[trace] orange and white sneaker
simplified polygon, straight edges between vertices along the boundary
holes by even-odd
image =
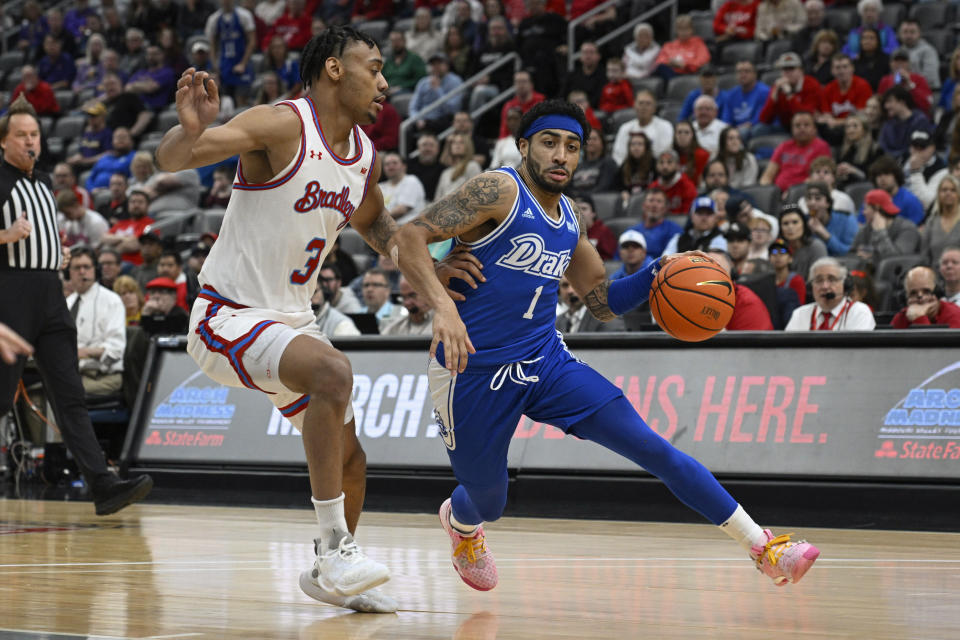
[[[756,545],[751,548],[751,556],[755,562],[758,570],[771,578],[777,586],[784,586],[788,583],[796,583],[803,577],[820,554],[819,549],[804,540],[793,542],[789,541],[792,534],[786,534],[774,537],[770,529],[764,529],[765,543]]]
[[[482,526],[470,537],[463,536],[454,529],[450,523],[450,517],[452,509],[451,501],[449,497],[440,507],[439,515],[443,528],[451,538],[453,566],[464,582],[471,587],[478,590],[486,591],[496,587],[498,580],[498,575],[493,556],[486,546],[484,532]]]

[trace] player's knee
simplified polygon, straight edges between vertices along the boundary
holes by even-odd
[[[338,352],[334,355],[326,358],[313,369],[310,382],[311,393],[322,398],[327,398],[338,404],[345,404],[350,401],[352,392],[353,380],[352,368],[346,356]]]
[[[505,488],[502,492],[498,489],[493,491],[484,492],[482,496],[478,499],[471,496],[479,514],[484,522],[492,522],[498,520],[502,515],[504,511],[507,497]]]

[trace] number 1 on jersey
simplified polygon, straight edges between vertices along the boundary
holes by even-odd
[[[319,238],[313,238],[308,244],[305,249],[310,255],[302,269],[294,270],[289,277],[292,284],[303,285],[310,281],[313,274],[319,265],[321,255],[326,244],[325,239]]]
[[[534,310],[538,300],[541,294],[543,289],[543,284],[535,289],[535,294],[533,298],[527,311],[521,316],[525,319],[533,319],[534,315]]]

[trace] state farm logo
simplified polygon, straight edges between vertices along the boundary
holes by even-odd
[[[144,445],[169,447],[167,446],[180,447],[219,447],[223,445],[224,439],[224,435],[220,434],[213,434],[202,431],[178,431],[172,430],[164,431],[162,436],[160,431],[154,430],[145,441]]]
[[[896,458],[898,454],[896,450],[892,441],[884,441],[879,449],[874,453],[875,457],[880,458]]]

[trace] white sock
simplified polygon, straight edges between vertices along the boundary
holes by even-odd
[[[460,534],[465,537],[470,537],[475,534],[480,525],[478,524],[464,524],[455,519],[451,510],[449,518],[450,525]]]
[[[744,549],[749,553],[752,546],[760,544],[766,540],[763,531],[746,512],[739,503],[736,509],[729,519],[719,526],[723,531],[740,545]]]
[[[310,496],[312,501],[320,528],[321,552],[337,548],[341,539],[349,533],[345,520],[344,509],[344,502],[345,496],[342,492],[338,497],[330,500],[320,501]]]

